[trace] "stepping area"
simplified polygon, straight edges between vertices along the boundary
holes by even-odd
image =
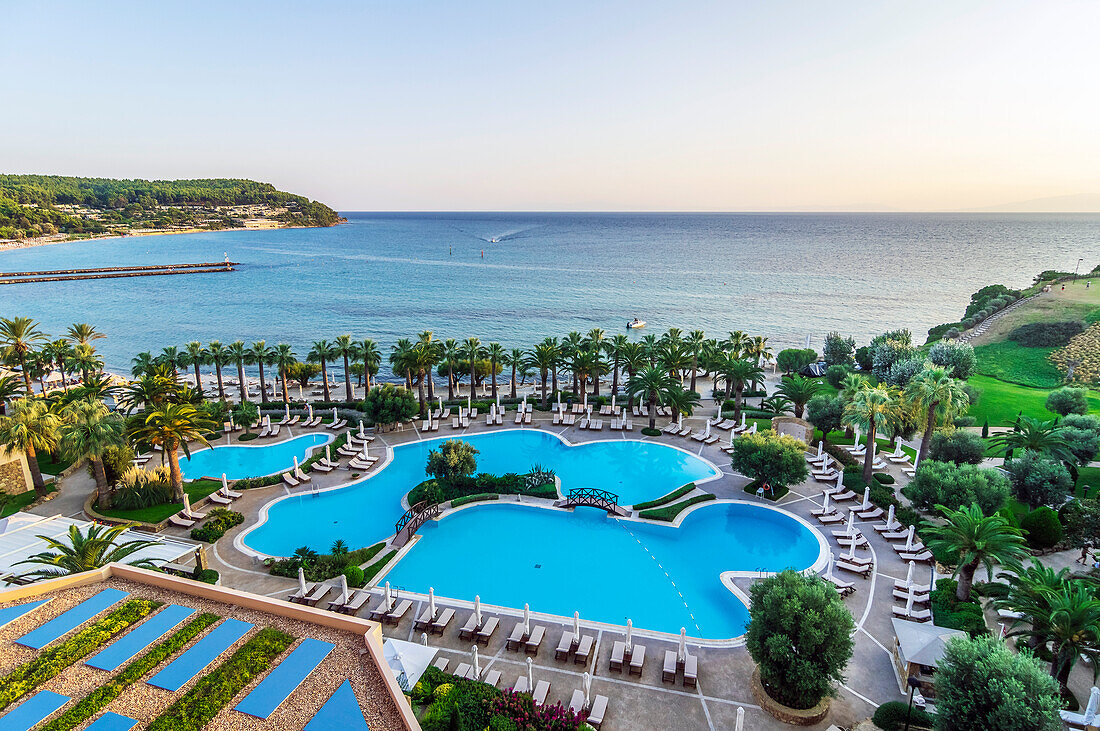
[[[118,714],[111,712],[107,712],[87,727],[86,731],[128,731],[136,726],[138,722],[134,719]]]
[[[144,621],[131,631],[87,661],[86,664],[92,667],[108,671],[113,671],[146,649],[195,612],[193,608],[177,605],[170,605]]]
[[[98,614],[130,595],[117,589],[107,588],[52,620],[19,638],[17,643],[33,649],[40,649],[67,634]]]
[[[263,719],[268,718],[305,679],[329,653],[335,646],[331,643],[307,638],[288,656],[247,696],[235,706],[235,710]]]
[[[253,624],[230,618],[223,621],[192,647],[147,681],[150,684],[173,692],[177,691],[209,665],[220,655],[253,628]]]
[[[50,601],[49,599],[44,599],[23,604],[0,608],[0,628],[20,618],[28,613]]]
[[[305,726],[303,731],[328,731],[332,729],[340,729],[344,731],[369,731],[368,727],[349,680],[345,680]]]
[[[0,727],[7,731],[29,731],[46,718],[58,710],[70,699],[66,696],[43,690],[30,697],[0,717]]]

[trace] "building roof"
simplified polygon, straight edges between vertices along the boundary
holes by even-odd
[[[68,533],[70,526],[75,525],[83,532],[94,523],[57,515],[48,517],[22,512],[18,512],[6,518],[0,519],[0,577],[28,572],[36,568],[30,564],[17,565],[26,558],[49,549],[47,542],[37,536],[59,537]],[[146,540],[154,541],[156,545],[145,548],[131,555],[127,560],[131,562],[148,559],[158,562],[173,562],[182,557],[193,553],[201,544],[176,538],[131,530],[122,533],[118,541]]]
[[[944,653],[944,646],[947,640],[954,636],[966,636],[966,632],[937,626],[930,623],[918,623],[895,618],[891,619],[899,646],[899,652],[903,662],[931,666],[935,666]]]

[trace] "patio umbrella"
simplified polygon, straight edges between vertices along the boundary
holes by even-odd
[[[909,529],[905,547],[907,551],[910,551],[912,548],[915,536],[915,526],[910,525]]]
[[[299,566],[298,573],[299,591],[302,596],[304,596],[308,593],[307,590],[307,586],[304,574],[304,569]]]
[[[235,431],[235,424],[233,416],[232,417],[232,413],[229,418],[230,427],[230,431]]]
[[[333,407],[332,411],[333,421],[334,422],[338,421],[338,417],[337,408]]]
[[[1094,721],[1096,720],[1098,712],[1100,709],[1100,688],[1093,686],[1090,692],[1090,696],[1086,707],[1084,711],[1084,723],[1086,726],[1095,725]]]
[[[843,481],[843,471],[837,475],[836,484],[836,489],[839,491],[844,488]]]
[[[913,583],[913,576],[915,568],[915,562],[910,561],[908,566],[907,575],[905,581],[905,587],[910,588]]]
[[[683,429],[682,424],[683,416],[682,412],[677,414],[677,424],[679,429]]]
[[[437,615],[434,592],[434,588],[429,586],[429,597],[428,601],[429,615],[434,621]]]
[[[299,464],[297,456],[293,457],[294,470],[294,474],[296,475],[300,472]]]
[[[443,409],[443,401],[441,396],[439,396],[438,401],[440,413]]]
[[[325,449],[325,458],[326,462],[331,462],[331,448],[330,444],[326,444]]]
[[[827,562],[825,577],[828,580],[832,579],[833,560],[833,556],[831,552],[830,553]]]
[[[912,614],[915,597],[915,595],[911,587],[910,588],[906,601],[905,614],[910,615]]]
[[[886,524],[888,528],[892,528],[894,523],[895,517],[895,507],[892,503],[888,509],[888,514]]]
[[[582,403],[586,410],[587,410],[587,393],[586,390],[583,394],[583,399]]]
[[[612,412],[614,413],[616,409],[616,397],[614,393],[612,396],[611,402]]]
[[[340,585],[342,604],[346,605],[349,600],[347,579],[345,575],[341,573],[340,578]]]
[[[863,499],[863,502],[861,508],[863,510],[869,510],[871,506],[869,495],[870,488],[869,486],[865,488]]]
[[[679,661],[684,661],[687,655],[686,648],[686,628],[682,627],[680,633],[678,653],[677,657]]]
[[[828,513],[830,510],[830,503],[831,493],[825,493],[823,504],[823,515]]]
[[[475,595],[474,608],[475,624],[477,628],[481,627],[483,623],[482,620],[480,599],[479,595]]]
[[[628,618],[627,622],[626,643],[626,648],[628,651],[632,651],[632,620]]]
[[[529,656],[526,658],[527,672],[528,692],[533,692],[534,687],[533,678],[533,658]]]
[[[850,510],[845,532],[846,536],[854,536],[855,532],[855,511]]]
[[[393,605],[390,582],[387,581],[384,586],[384,599],[387,609],[392,609]]]
[[[586,406],[586,415],[590,420],[591,418],[592,412],[592,408],[589,404],[589,406]]]
[[[191,511],[191,508],[189,496],[185,491],[183,497],[183,511],[185,515],[190,515]]]
[[[913,462],[913,468],[915,469],[917,466],[919,459],[919,450],[914,457]]]
[[[580,635],[579,615],[579,611],[575,611],[574,615],[573,628],[573,633],[574,641],[579,641]]]
[[[304,389],[301,383],[299,383],[299,400],[304,400]]]
[[[365,460],[369,459],[368,450],[368,446],[366,442],[364,442],[362,448],[361,457]]]
[[[585,708],[589,707],[591,703],[590,701],[591,693],[591,675],[587,671],[582,674],[582,681],[584,693],[584,704]]]
[[[307,407],[309,420],[313,420],[314,416],[312,404],[307,404]]]
[[[744,727],[744,718],[745,712],[743,707],[738,707],[736,717],[735,731],[743,731]]]
[[[421,634],[421,643],[424,647],[428,645],[428,638],[427,633],[423,632]]]
[[[524,633],[525,637],[530,635],[530,615],[529,604],[525,603],[523,615]]]
[[[360,419],[358,423],[359,433],[359,438],[364,440],[365,436],[365,431],[364,422]]]
[[[559,390],[556,394],[556,398],[559,409],[562,407],[561,396],[561,394]],[[526,395],[524,398],[524,404],[526,401]]]
[[[498,411],[500,408],[500,398],[499,391],[496,400],[496,407]]]
[[[817,457],[819,458],[822,457],[823,453],[823,440],[819,440],[818,447]]]
[[[467,400],[467,411],[469,412],[472,408],[472,398],[469,394]]]
[[[746,426],[747,420],[747,416],[743,411],[741,418],[741,422],[740,427],[743,430]]]
[[[285,415],[287,420],[291,419],[290,418],[290,413],[289,404],[285,404]]]
[[[706,424],[705,432],[704,434],[704,438],[709,438],[711,429],[711,423],[708,421]]]
[[[226,475],[225,473],[222,473],[221,477],[222,489],[224,491],[228,491],[228,487]]]
[[[735,434],[733,430],[730,430],[729,439],[729,446],[733,446],[734,441],[735,437]]]
[[[472,662],[474,678],[476,679],[480,678],[481,672],[478,649],[476,644],[472,646]]]
[[[855,558],[856,548],[856,541],[853,535],[853,539],[850,544],[849,549],[845,557],[849,560],[853,560]]]
[[[717,406],[717,411],[715,419],[714,418],[714,423],[717,424],[722,421],[722,406],[720,402]]]
[[[853,445],[858,447],[861,436],[860,426],[856,425],[854,429],[854,441]]]

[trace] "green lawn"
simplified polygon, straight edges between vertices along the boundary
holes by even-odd
[[[97,510],[104,516],[125,520],[153,523],[157,523],[180,511],[183,503],[170,503],[134,510],[119,510],[113,509]],[[183,484],[192,504],[221,488],[220,480],[197,480]]]
[[[35,455],[39,468],[42,473],[56,476],[69,467],[73,463],[63,460],[54,462],[49,453],[45,454],[39,453]]]
[[[1008,340],[985,345],[976,346],[977,366],[976,372],[981,375],[990,376],[1000,380],[1031,387],[1046,388],[1054,388],[1062,383],[1062,374],[1049,360],[1049,355],[1057,348],[1051,347],[1026,347]]]
[[[991,426],[1005,426],[1013,424],[1018,413],[1022,411],[1025,416],[1046,420],[1052,420],[1056,416],[1045,409],[1045,401],[1050,389],[1030,388],[984,376],[972,376],[968,382],[982,391],[977,404],[972,404],[968,413],[976,419],[976,425],[981,426],[987,419]],[[1088,397],[1089,405],[1089,413],[1100,414],[1100,393],[1091,390]]]
[[[6,517],[22,510],[36,499],[36,494],[33,489],[11,497],[11,501],[9,502],[0,509],[0,518]],[[56,488],[52,485],[47,485],[47,492],[50,493],[54,492]]]
[[[1076,495],[1079,497],[1096,498],[1098,493],[1100,493],[1100,467],[1080,467],[1078,470],[1079,474],[1076,486]]]

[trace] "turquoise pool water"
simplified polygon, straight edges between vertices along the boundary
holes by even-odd
[[[619,494],[622,505],[662,496],[686,483],[716,477],[716,468],[694,455],[659,443],[620,440],[569,446],[552,434],[538,430],[508,430],[461,437],[478,449],[478,471],[495,474],[528,472],[535,463],[556,470],[564,492],[577,487],[599,487]],[[266,522],[245,534],[245,543],[252,549],[269,555],[288,556],[303,544],[322,552],[336,539],[342,539],[350,546],[367,546],[393,535],[395,522],[402,516],[401,497],[424,479],[427,454],[449,436],[394,447],[392,462],[368,479],[346,487],[314,495],[302,494],[281,500],[270,506]]]
[[[332,439],[332,435],[312,433],[275,443],[261,446],[219,446],[192,452],[190,460],[183,456],[180,464],[184,477],[191,479],[204,476],[219,477],[224,473],[231,480],[268,475],[292,468],[294,456],[301,462],[308,457],[313,449],[323,445]]]
[[[806,526],[784,514],[751,504],[719,503],[691,511],[678,528],[615,519],[594,508],[578,508],[572,513],[512,504],[490,504],[460,511],[421,528],[421,539],[385,577],[391,585],[426,594],[431,585],[438,595],[472,601],[476,593],[483,603],[512,607],[530,604],[531,610],[570,617],[577,610],[583,618],[620,625],[631,619],[636,627],[676,634],[684,626],[690,636],[721,640],[741,635],[748,620],[747,608],[719,581],[722,571],[804,569],[813,565],[820,554],[819,540]]]

